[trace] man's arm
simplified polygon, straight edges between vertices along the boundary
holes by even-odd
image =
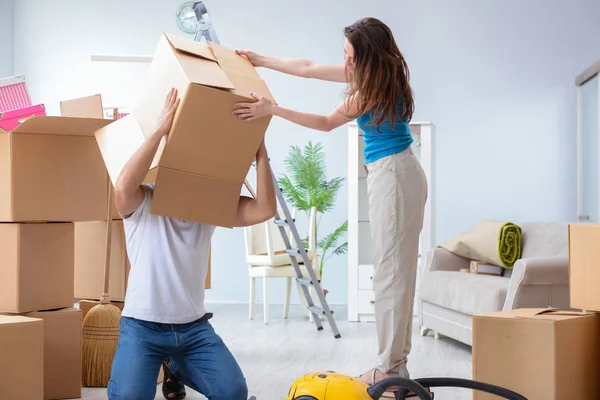
[[[236,218],[234,224],[237,227],[243,227],[258,224],[268,220],[275,216],[277,206],[275,189],[267,152],[265,145],[263,141],[256,156],[257,168],[257,179],[256,198],[254,199],[241,195],[237,210]]]
[[[149,137],[127,162],[120,174],[115,185],[114,192],[115,205],[118,211],[127,218],[140,206],[144,198],[144,194],[141,185],[148,172],[154,157],[162,140],[170,131],[175,112],[179,104],[179,99],[177,96],[177,90],[171,89],[167,96],[163,110],[160,117],[156,131]]]

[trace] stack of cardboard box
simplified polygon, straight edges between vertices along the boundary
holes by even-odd
[[[101,220],[76,222],[74,226],[74,297],[83,313],[83,318],[92,307],[99,304],[99,300],[104,290],[104,275],[107,223],[106,212]],[[125,246],[125,239],[123,222],[113,203],[111,213],[112,232],[111,240],[109,295],[112,303],[121,309],[123,309],[129,270],[129,263]],[[68,117],[100,119],[105,118],[104,109],[100,93],[89,96],[68,100],[61,102],[61,115]]]
[[[3,388],[3,394],[11,398],[44,399],[78,398],[81,393],[81,340],[82,312],[73,306],[74,290],[74,222],[102,219],[107,201],[107,175],[93,133],[111,122],[106,120],[40,116],[32,116],[9,132],[0,129],[0,276],[0,344],[0,374],[9,384],[4,386],[15,394],[11,397]]]
[[[530,400],[600,399],[600,245],[600,224],[574,224],[569,226],[569,276],[570,310],[540,309],[521,309],[474,316],[473,323],[473,379],[497,385],[518,392]],[[474,399],[494,399],[497,397],[479,392],[474,392]]]

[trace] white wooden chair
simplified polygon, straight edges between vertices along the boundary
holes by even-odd
[[[254,318],[256,278],[263,278],[264,323],[267,324],[269,303],[268,298],[268,278],[286,278],[286,288],[284,306],[284,318],[288,317],[289,313],[292,279],[297,276],[280,233],[279,228],[272,219],[263,223],[244,228],[246,255],[246,261],[249,266],[250,294],[249,305],[249,319]],[[309,214],[308,239],[307,253],[316,276],[320,279],[319,272],[316,239],[317,212],[314,206]],[[284,227],[292,247],[298,248],[289,227]],[[297,256],[298,263],[304,276],[309,277],[308,271],[305,267],[301,256]],[[297,283],[297,288],[301,302],[306,308],[306,301],[302,294],[300,284]],[[292,208],[291,214],[294,219],[297,211]],[[315,290],[311,288],[311,297],[317,298],[312,294]],[[284,218],[281,210],[280,215]],[[301,238],[306,236],[300,234]]]

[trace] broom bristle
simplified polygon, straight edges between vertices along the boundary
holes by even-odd
[[[94,387],[106,387],[109,381],[111,372],[113,359],[116,351],[119,335],[121,311],[118,307],[106,302],[102,299],[100,304],[93,307],[86,315],[83,322],[82,333],[82,382],[83,386]]]

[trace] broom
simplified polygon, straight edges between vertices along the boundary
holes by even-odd
[[[100,298],[100,304],[91,308],[84,318],[82,330],[82,385],[90,387],[107,387],[111,372],[113,359],[116,351],[119,336],[121,312],[119,308],[111,304],[109,293],[110,262],[112,227],[112,199],[113,193],[112,182],[108,178],[108,195],[105,262],[104,291]]]

